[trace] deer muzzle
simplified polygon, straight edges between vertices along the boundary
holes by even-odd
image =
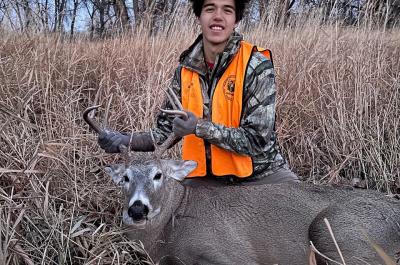
[[[128,214],[132,219],[135,222],[139,222],[144,220],[147,219],[147,216],[149,212],[149,208],[139,200],[137,200],[130,206],[128,210]]]

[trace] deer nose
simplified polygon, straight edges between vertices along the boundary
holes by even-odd
[[[148,206],[144,205],[140,200],[137,200],[130,206],[128,210],[128,214],[134,221],[138,221],[142,220],[146,218],[149,212],[149,210]]]

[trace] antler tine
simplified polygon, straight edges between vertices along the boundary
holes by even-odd
[[[131,156],[129,148],[126,146],[121,144],[120,146],[119,144],[119,147],[120,153],[125,161],[126,164],[130,164],[132,161],[132,156]]]
[[[155,149],[155,154],[157,158],[161,158],[161,157],[163,154],[173,143],[178,137],[173,131],[169,136],[161,145],[157,145],[157,144],[152,133],[151,134],[153,141]]]
[[[175,104],[175,109],[183,110],[183,107],[181,103],[176,94],[171,87],[168,87],[168,92],[167,94],[170,99],[171,103],[174,104],[175,102],[176,106]],[[172,101],[171,99],[172,97]]]
[[[166,94],[168,98],[170,103],[171,103],[173,109],[179,109],[179,105],[178,107],[174,102],[174,98],[170,96],[171,95],[167,92]]]
[[[184,121],[185,120],[188,118],[187,113],[183,111],[183,107],[179,99],[173,89],[169,87],[167,91],[167,96],[173,108],[173,110],[159,109],[164,113],[165,113],[169,115],[175,115],[183,117]]]
[[[167,95],[168,98],[170,102],[174,109],[175,110],[171,110],[159,109],[164,113],[165,113],[169,115],[173,115],[180,116],[186,121],[188,117],[187,114],[184,110],[183,112],[183,107],[180,101],[174,91],[170,88],[168,88]],[[154,138],[153,134],[151,134],[152,139],[155,147],[155,153],[158,158],[160,158],[164,152],[168,149],[178,137],[173,131],[169,136],[164,142],[163,144],[159,145],[158,146]]]
[[[83,113],[83,118],[90,127],[91,128],[97,133],[100,134],[103,130],[98,123],[93,120],[89,117],[90,112],[99,108],[102,105],[96,105],[94,106],[88,107]]]

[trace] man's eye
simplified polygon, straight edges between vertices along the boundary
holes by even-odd
[[[232,14],[234,11],[232,9],[228,8],[229,9],[225,9],[225,12],[229,14]]]
[[[207,7],[203,10],[206,12],[213,12],[214,8],[211,7]]]

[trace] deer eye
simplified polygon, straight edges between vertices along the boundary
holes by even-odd
[[[160,173],[158,173],[154,176],[153,180],[160,180],[162,176],[162,173],[158,172]]]
[[[125,182],[129,182],[130,181],[128,176],[126,175],[123,176]]]

